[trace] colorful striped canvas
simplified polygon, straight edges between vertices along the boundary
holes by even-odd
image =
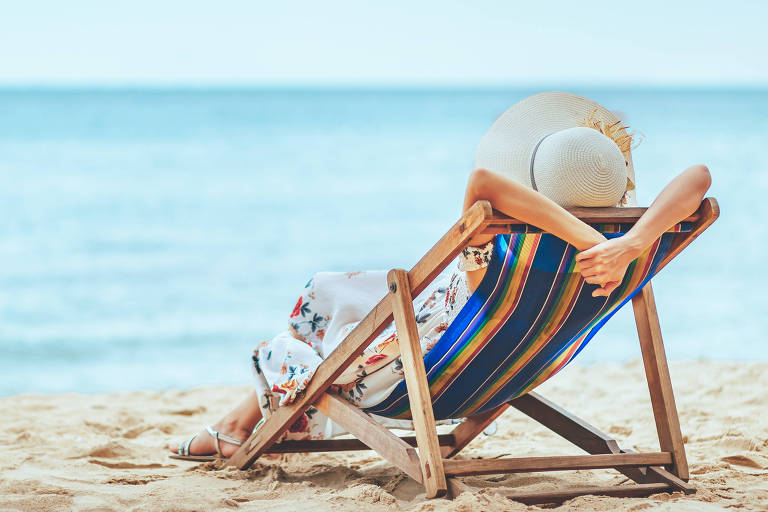
[[[635,294],[655,273],[659,263],[668,252],[674,233],[689,230],[691,226],[679,225],[663,236],[630,265],[620,286],[608,297],[591,297],[596,285],[587,284],[575,270],[576,248],[550,234],[523,232],[497,236],[492,260],[481,284],[437,343],[424,358],[436,419],[461,418],[487,410],[528,392],[558,372],[580,352],[607,320]],[[364,410],[382,416],[404,419],[410,418],[408,395],[403,380],[383,402]],[[601,229],[609,238],[619,236],[628,229],[628,225],[612,225],[618,232],[605,225]]]

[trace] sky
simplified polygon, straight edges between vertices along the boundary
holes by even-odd
[[[768,86],[768,0],[746,0],[725,2],[676,0],[549,1],[511,1],[392,0],[387,2],[294,0],[285,2],[266,2],[254,0],[187,1],[137,0],[129,1],[3,1],[0,7],[0,85],[124,85],[128,84],[189,85],[221,84],[242,85],[460,85],[535,85],[561,83],[590,85],[735,86]]]

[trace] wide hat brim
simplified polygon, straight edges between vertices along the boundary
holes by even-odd
[[[503,174],[527,186],[532,187],[530,174],[531,158],[538,143],[546,136],[561,130],[585,125],[586,120],[590,117],[607,125],[620,123],[620,119],[612,112],[591,100],[574,94],[563,92],[546,92],[531,96],[512,106],[495,121],[478,145],[475,157],[475,166]],[[627,164],[627,176],[633,185],[635,181],[634,169],[630,150],[622,153]],[[636,205],[634,189],[630,189],[627,194],[628,204]]]

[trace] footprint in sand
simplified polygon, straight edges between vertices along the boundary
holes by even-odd
[[[112,426],[90,421],[84,421],[83,425],[96,432],[106,434],[111,433],[117,430],[117,427]]]
[[[187,416],[192,416],[198,414],[202,414],[208,411],[205,406],[198,406],[200,407],[175,410],[164,411],[168,414]]]
[[[152,426],[144,425],[139,425],[128,430],[123,433],[121,437],[128,439],[133,439],[137,437],[147,431],[152,429]]]
[[[723,457],[720,460],[735,466],[740,466],[760,470],[768,470],[768,458],[757,454],[748,454],[746,455],[743,454],[739,455],[735,455]]]
[[[162,475],[148,475],[141,477],[117,477],[108,479],[103,483],[107,484],[128,485],[145,485],[157,481],[166,479],[169,477]]]
[[[153,469],[158,468],[175,467],[172,465],[165,465],[157,463],[140,463],[123,461],[105,460],[103,459],[125,459],[136,460],[136,454],[125,446],[116,442],[112,442],[107,444],[99,446],[91,450],[84,455],[86,457],[93,457],[88,460],[89,463],[100,465],[104,467],[116,469]]]
[[[96,447],[87,453],[86,456],[102,458],[113,458],[130,457],[134,454],[128,448],[116,442],[112,442],[107,444]]]
[[[170,468],[176,466],[170,465],[165,465],[157,463],[138,464],[129,462],[112,462],[96,459],[91,459],[87,462],[112,469],[147,469]]]

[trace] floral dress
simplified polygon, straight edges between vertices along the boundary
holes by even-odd
[[[307,283],[288,317],[288,328],[272,339],[259,343],[254,351],[253,364],[263,417],[267,418],[279,406],[291,403],[304,390],[319,364],[335,349],[387,292],[387,273],[383,271],[340,273],[323,272],[315,275]],[[487,265],[493,246],[491,242],[480,248],[467,247],[458,259],[458,265],[449,267],[452,271],[443,273],[413,301],[422,352],[426,353],[434,346],[468,299],[469,293],[464,270],[473,270]],[[384,400],[404,377],[395,327],[393,322],[385,328],[333,383],[349,401],[362,408],[372,406]],[[287,439],[326,439],[346,432],[314,408],[310,408],[286,433]],[[412,422],[376,417],[385,427],[412,428]]]

